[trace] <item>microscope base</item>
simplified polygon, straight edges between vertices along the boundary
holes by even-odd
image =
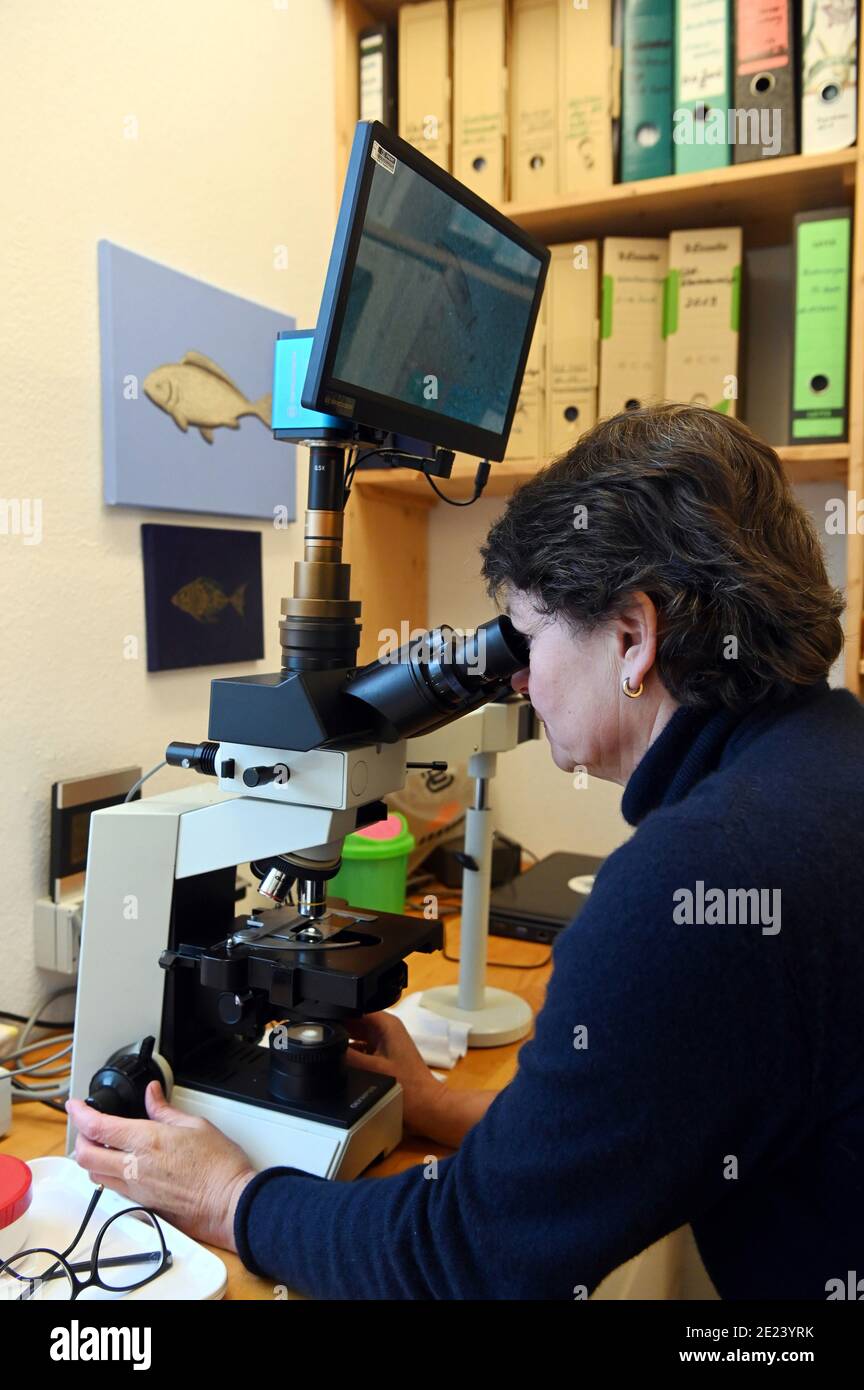
[[[256,1168],[295,1167],[306,1173],[328,1179],[352,1180],[377,1159],[390,1153],[401,1142],[403,1113],[402,1090],[397,1083],[349,1129],[234,1100],[178,1085],[174,1087],[170,1102],[186,1113],[206,1118],[242,1148]]]
[[[420,1005],[441,1016],[472,1025],[468,1040],[468,1048],[497,1046],[520,1040],[529,1033],[533,1025],[533,1012],[526,1002],[511,992],[486,986],[483,1005],[479,1010],[463,1009],[458,1004],[459,986],[452,985],[438,987],[424,991],[420,998]]]

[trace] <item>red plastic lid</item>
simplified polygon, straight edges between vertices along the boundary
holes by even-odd
[[[402,822],[396,815],[392,814],[387,817],[354,833],[366,839],[375,840],[392,840],[402,834],[403,828]]]
[[[32,1195],[32,1173],[26,1162],[10,1155],[0,1154],[0,1229],[9,1226],[21,1217],[30,1206]]]

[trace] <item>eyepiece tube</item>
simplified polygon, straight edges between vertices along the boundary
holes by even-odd
[[[368,705],[388,722],[396,737],[407,738],[431,732],[504,693],[513,674],[529,664],[528,644],[504,614],[487,622],[467,637],[446,626],[423,632],[419,637],[354,673],[343,687],[344,692]]]

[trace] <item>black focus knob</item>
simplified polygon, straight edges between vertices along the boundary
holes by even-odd
[[[278,777],[283,783],[290,779],[290,770],[282,764],[281,766],[263,766],[247,768],[243,773],[243,782],[248,787],[253,788],[274,782]]]
[[[153,1080],[159,1081],[166,1093],[170,1092],[170,1082],[161,1058],[157,1060],[153,1055],[155,1038],[151,1036],[144,1039],[137,1049],[133,1046],[123,1048],[114,1053],[105,1064],[92,1078],[86,1103],[100,1112],[133,1118],[148,1118],[144,1098],[147,1086]]]
[[[252,995],[249,990],[243,994],[237,994],[229,991],[221,993],[217,1000],[217,1013],[221,1022],[232,1027],[244,1021],[251,1014],[250,1006],[252,1002]]]

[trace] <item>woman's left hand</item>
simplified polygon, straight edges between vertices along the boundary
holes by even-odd
[[[207,1120],[186,1114],[169,1104],[156,1080],[147,1087],[145,1102],[149,1119],[131,1119],[98,1112],[80,1100],[67,1100],[66,1109],[77,1131],[74,1156],[95,1183],[120,1193],[134,1204],[151,1208],[194,1239],[235,1252],[233,1230],[234,1216],[241,1193],[256,1172],[246,1154]]]

